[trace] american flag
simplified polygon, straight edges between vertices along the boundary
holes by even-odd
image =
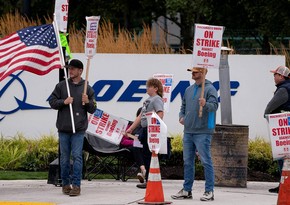
[[[47,24],[45,25],[28,27],[20,30],[0,40],[0,81],[14,72],[18,70],[25,70],[34,73],[38,75],[44,75],[48,73],[54,69],[61,68],[60,58],[60,54],[53,25],[51,24]]]

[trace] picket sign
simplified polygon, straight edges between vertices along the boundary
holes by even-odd
[[[86,71],[85,83],[84,87],[84,91],[83,93],[87,94],[87,86],[89,74],[90,65],[90,61],[96,53],[97,42],[98,32],[98,28],[100,17],[101,16],[89,16],[91,17],[86,17],[86,23],[87,21],[86,30],[85,49],[85,54],[87,58]],[[83,101],[83,105],[85,104]]]
[[[200,24],[195,24],[195,31],[193,49],[193,60],[192,58],[193,63],[192,67],[206,68],[208,69],[213,68],[217,69],[219,68],[220,60],[220,56],[222,40],[223,30],[224,32],[224,28],[223,26],[219,26]]]
[[[279,114],[274,114],[266,115],[266,118],[268,122],[269,134],[270,139],[271,143],[273,159],[276,160],[290,156],[290,113],[277,113]]]
[[[117,117],[97,108],[97,110],[93,113],[95,114],[90,115],[88,125],[87,133],[92,135],[103,139],[109,142],[114,144],[119,145],[122,139],[123,135],[123,134],[126,130],[129,121],[119,117]]]
[[[56,17],[56,19],[58,26],[60,32],[66,33],[67,31],[67,29],[68,15],[69,1],[67,0],[55,0],[55,9],[54,13]]]
[[[148,127],[147,126],[148,135],[148,139],[147,137],[149,149],[152,153],[153,150],[157,154],[167,154],[167,127],[166,125],[158,115],[154,112],[147,112],[146,115]]]
[[[158,79],[162,84],[163,88],[163,97],[164,107],[164,111],[168,113],[169,112],[169,108],[171,96],[173,80],[173,74],[154,74],[153,77],[154,78]]]
[[[204,94],[205,78],[206,70],[204,69],[214,68],[218,69],[219,68],[220,60],[220,55],[222,40],[222,35],[225,27],[219,26],[208,25],[202,24],[195,24],[195,31],[193,47],[193,60],[192,58],[193,63],[192,68],[196,67],[199,68],[203,68],[203,72],[202,87],[201,91],[200,98],[204,98]],[[199,117],[202,117],[202,112],[203,108],[200,104],[199,115]]]
[[[86,17],[86,31],[85,48],[85,54],[89,59],[93,57],[96,53],[97,46],[98,28],[99,24],[100,16],[89,16],[91,17]]]

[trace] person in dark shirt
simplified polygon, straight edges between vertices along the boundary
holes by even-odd
[[[82,155],[84,135],[88,125],[88,117],[87,113],[94,113],[96,109],[96,105],[94,91],[88,84],[87,87],[87,93],[83,94],[85,83],[81,76],[83,71],[83,63],[76,59],[72,59],[68,65],[69,75],[68,84],[71,96],[68,95],[67,87],[65,81],[62,81],[57,84],[50,97],[49,102],[51,108],[58,110],[56,126],[58,130],[60,149],[60,162],[62,185],[62,192],[67,195],[72,196],[76,196],[80,195],[81,190],[80,188],[82,176],[82,169],[83,163]],[[74,134],[73,130],[69,105],[72,104],[72,112],[74,118],[75,132]],[[73,169],[72,178],[70,178],[70,159],[72,155]]]
[[[137,175],[138,180],[139,178],[140,183],[144,183],[146,174],[146,170],[143,158],[143,149],[140,147],[135,147],[134,144],[134,140],[140,140],[137,138],[141,135],[142,129],[141,125],[138,126],[138,127],[133,130],[131,134],[124,135],[120,143],[120,147],[124,147],[130,150],[136,163],[140,168],[140,172]],[[136,115],[137,118],[141,112],[142,107],[141,107],[137,110]],[[128,129],[130,127],[132,123],[128,125]]]
[[[279,66],[277,69],[269,71],[274,74],[274,80],[276,87],[277,87],[275,93],[274,91],[274,95],[267,105],[265,110],[264,113],[264,117],[268,114],[272,114],[285,112],[289,112],[290,110],[290,97],[289,99],[290,93],[290,82],[289,75],[290,71],[288,67],[283,66]],[[283,159],[278,160],[278,161],[280,176],[281,176],[283,165]],[[278,193],[279,191],[279,186],[274,188],[269,189],[269,192],[274,193]]]

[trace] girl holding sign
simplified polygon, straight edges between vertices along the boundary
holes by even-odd
[[[145,167],[147,171],[145,175],[146,182],[141,184],[136,185],[139,188],[146,188],[148,177],[148,171],[150,167],[151,155],[151,153],[148,146],[147,137],[147,122],[146,113],[148,112],[152,112],[152,111],[156,112],[161,119],[163,118],[164,112],[164,103],[162,98],[163,96],[163,88],[162,84],[159,80],[154,78],[149,78],[146,83],[146,87],[147,93],[149,96],[145,101],[143,104],[141,112],[130,127],[127,129],[126,133],[132,133],[133,130],[141,124],[142,129],[142,133],[139,137],[140,142],[143,144],[143,150]]]

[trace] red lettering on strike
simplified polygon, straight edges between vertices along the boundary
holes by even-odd
[[[279,119],[278,122],[279,126],[288,126],[288,119],[286,118],[282,119]]]
[[[95,47],[94,44],[87,43],[86,46],[88,48],[94,48]]]
[[[170,87],[164,87],[163,90],[165,93],[169,93],[170,89]]]
[[[149,141],[149,143],[155,143],[159,144],[159,138],[151,138],[150,136]]]
[[[204,37],[207,38],[213,38],[213,33],[215,32],[211,31],[205,31],[204,33]]]
[[[161,133],[160,132],[160,126],[155,126],[151,125],[147,128],[150,130],[148,131],[152,133],[153,132]]]
[[[61,10],[62,12],[67,11],[68,11],[68,5],[61,5]]]

